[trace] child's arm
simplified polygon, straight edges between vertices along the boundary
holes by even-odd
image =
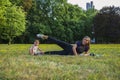
[[[39,48],[38,47],[39,52],[40,50],[43,55],[45,53]]]
[[[43,51],[39,48],[38,49],[39,51]]]
[[[29,49],[29,53],[32,55],[34,55],[33,48],[33,47]]]

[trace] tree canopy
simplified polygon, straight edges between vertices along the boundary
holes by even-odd
[[[115,7],[114,6],[110,7],[105,7],[100,10],[100,11],[95,17],[94,21],[95,35],[98,42],[111,43],[119,42],[120,38],[120,8],[119,7]]]
[[[22,11],[21,7],[13,5],[8,1],[10,0],[6,0],[6,2],[3,0],[1,2],[2,6],[1,4],[0,9],[1,7],[0,11],[2,14],[0,16],[1,23],[0,24],[0,31],[1,37],[0,35],[1,38],[9,41],[9,44],[11,44],[12,40],[17,36],[21,35],[25,30],[25,25],[26,23],[25,18],[25,14],[23,10]]]

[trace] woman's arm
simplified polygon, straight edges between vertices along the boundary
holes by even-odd
[[[84,54],[85,56],[89,56],[90,55],[89,51],[90,47],[86,47],[85,50]]]
[[[89,54],[88,50],[87,52],[84,52],[84,54]]]
[[[89,51],[85,52],[84,51],[84,56],[89,56],[90,55]]]
[[[75,43],[72,48],[74,55],[77,55],[77,50],[76,52],[77,45]]]

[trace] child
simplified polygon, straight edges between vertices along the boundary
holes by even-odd
[[[35,40],[34,43],[29,50],[29,53],[32,55],[40,55],[45,53],[38,47],[40,42],[38,41],[40,40]]]

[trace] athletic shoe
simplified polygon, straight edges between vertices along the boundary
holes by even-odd
[[[44,35],[42,34],[37,34],[36,36],[39,38],[43,38]]]

